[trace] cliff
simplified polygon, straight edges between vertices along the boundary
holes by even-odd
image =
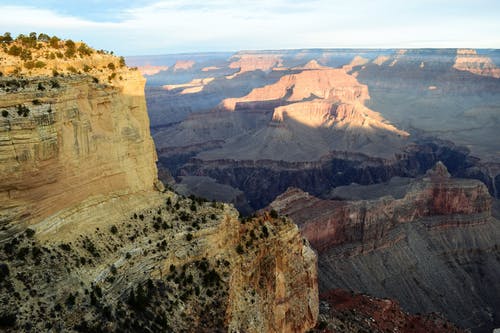
[[[459,70],[468,71],[474,74],[485,76],[488,76],[496,78],[500,78],[500,68],[496,67],[491,58],[485,56],[481,56],[477,54],[476,50],[470,49],[457,49],[457,55],[455,59],[455,63],[453,67]]]
[[[276,199],[270,206],[280,213],[289,215],[300,227],[302,233],[319,253],[319,282],[321,293],[336,288],[342,288],[398,300],[406,311],[425,313],[439,312],[459,326],[478,332],[486,331],[498,324],[500,286],[496,277],[500,273],[498,243],[500,232],[499,223],[491,214],[491,198],[485,186],[480,181],[449,178],[444,167],[439,165],[422,179],[414,181],[407,186],[405,194],[399,199],[389,195],[377,199],[352,201],[322,200],[298,190],[290,190]],[[364,191],[372,191],[368,185]],[[348,195],[347,189],[343,192]]]
[[[154,145],[149,133],[149,124],[144,97],[144,78],[137,72],[124,67],[112,71],[108,69],[108,73],[117,77],[110,82],[104,82],[87,74],[70,74],[52,77],[43,76],[43,71],[34,76],[8,76],[0,78],[0,159],[0,213],[3,233],[21,225],[34,223],[59,211],[94,196],[128,196],[140,193],[152,192],[157,176],[155,164],[156,156]],[[109,76],[104,71],[100,76]],[[118,62],[118,58],[108,57]]]
[[[151,199],[148,207],[134,212],[124,218],[110,220],[82,228],[76,220],[70,231],[60,228],[44,229],[47,221],[11,238],[0,253],[0,265],[2,269],[0,298],[4,305],[0,313],[1,325],[14,331],[43,330],[49,329],[84,332],[97,329],[102,332],[157,330],[196,332],[231,331],[260,332],[304,332],[315,325],[318,308],[318,296],[315,254],[303,241],[296,225],[283,218],[276,219],[265,216],[240,222],[234,209],[226,205],[183,198],[167,191],[161,198]],[[96,207],[84,207],[68,218],[77,220],[93,213]],[[12,324],[6,325],[5,318],[14,318]],[[50,222],[55,224],[61,216]]]
[[[242,53],[234,56],[230,59],[231,63],[229,64],[229,68],[234,69],[239,69],[239,71],[233,75],[227,78],[233,78],[246,72],[256,71],[254,70],[268,71],[272,70],[274,67],[278,67],[282,66],[282,63],[280,55],[254,54],[248,54]]]
[[[249,94],[241,98],[226,99],[221,103],[223,108],[230,111],[235,111],[240,103],[244,108],[246,103],[282,100],[286,100],[292,102],[297,102],[312,98],[316,98],[329,100],[358,101],[363,102],[369,98],[368,87],[359,83],[353,76],[346,74],[344,70],[328,68],[322,68],[318,69],[309,69],[303,70],[299,73],[282,76],[277,83],[254,89]]]
[[[165,190],[157,180],[156,157],[150,134],[144,98],[144,80],[139,72],[125,67],[120,58],[90,49],[80,56],[70,53],[73,44],[58,40],[52,45],[42,41],[34,46],[22,38],[8,43],[31,50],[34,56],[64,51],[61,61],[49,61],[39,68],[30,68],[16,55],[2,56],[1,68],[9,75],[0,77],[0,227],[0,329],[10,332],[46,331],[89,332],[187,331],[192,332],[237,331],[254,332],[303,332],[315,326],[318,308],[317,269],[316,256],[301,236],[296,225],[285,219],[266,215],[243,221],[238,220],[236,210],[226,205],[195,198],[188,199]],[[56,74],[55,66],[64,63],[72,68]],[[102,61],[109,64],[102,67],[96,66]],[[12,65],[20,70],[8,71]]]

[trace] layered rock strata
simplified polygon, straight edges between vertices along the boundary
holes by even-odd
[[[265,215],[241,222],[235,209],[226,205],[194,198],[188,199],[165,190],[157,180],[156,157],[150,133],[144,98],[144,80],[137,71],[127,69],[120,59],[88,49],[77,59],[74,53],[74,44],[60,41],[57,48],[67,48],[62,62],[72,66],[63,73],[55,72],[52,77],[45,75],[59,62],[55,61],[36,69],[7,72],[10,76],[0,77],[0,253],[0,329],[9,332],[51,331],[78,332],[137,332],[166,331],[209,332],[224,331],[267,332],[304,332],[315,325],[318,309],[317,268],[316,257],[293,223],[286,219]],[[33,51],[50,56],[50,46],[41,43]],[[95,55],[97,63],[110,61],[105,70],[92,66]],[[0,64],[2,70],[12,65],[12,56]]]
[[[498,240],[500,236],[500,223],[491,214],[491,198],[485,186],[476,180],[450,179],[441,164],[425,177],[409,185],[406,194],[399,200],[388,195],[374,200],[350,201],[320,200],[301,191],[291,190],[279,197],[269,206],[283,214],[287,214],[298,223],[303,234],[319,253],[319,278],[320,290],[325,291],[335,288],[343,288],[398,300],[406,311],[426,313],[438,311],[461,327],[479,332],[486,331],[498,323],[500,286],[496,277],[500,273]]]

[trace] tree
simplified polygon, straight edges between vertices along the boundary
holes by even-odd
[[[38,36],[38,41],[43,42],[49,42],[51,38],[50,37],[50,36],[44,33],[40,33]]]
[[[49,42],[51,47],[54,48],[59,48],[59,44],[60,40],[58,37],[54,36],[51,37]]]
[[[5,32],[2,39],[3,39],[2,42],[6,43],[10,43],[14,40],[13,39],[10,32]]]
[[[71,40],[67,40],[65,43],[65,45],[67,48],[66,52],[65,53],[66,57],[71,58],[75,55],[76,51],[76,47],[75,43]]]

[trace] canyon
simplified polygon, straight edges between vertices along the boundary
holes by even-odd
[[[331,290],[339,288],[397,300],[405,310],[415,313],[440,313],[460,327],[479,332],[489,332],[498,325],[499,310],[498,296],[500,287],[497,277],[500,272],[498,240],[500,236],[499,219],[492,214],[492,199],[484,185],[476,180],[451,178],[443,163],[439,163],[424,176],[417,179],[406,179],[394,180],[390,183],[364,186],[346,186],[334,190],[331,194],[335,199],[320,199],[298,189],[292,187],[270,204],[269,208],[289,217],[298,224],[302,234],[310,241],[312,247],[318,252],[320,293],[327,293]],[[360,193],[370,198],[361,199]]]
[[[490,50],[447,49],[443,50],[317,49],[191,54],[124,58],[88,47],[85,43],[28,36],[0,44],[0,302],[0,329],[9,332],[53,331],[86,332],[223,332],[347,332],[400,330],[410,332],[487,332],[499,325],[500,226],[499,209],[500,161],[495,137],[499,103],[498,52]]]
[[[319,332],[383,331],[388,328],[406,331],[457,331],[489,332],[498,325],[499,228],[498,207],[500,176],[500,154],[496,132],[500,118],[500,82],[498,76],[500,61],[498,50],[444,49],[304,49],[298,50],[243,51],[216,59],[198,58],[199,69],[191,68],[189,80],[175,73],[147,76],[146,94],[159,161],[160,178],[179,192],[230,202],[244,215],[267,212],[289,215],[318,254],[318,276],[320,296],[320,324],[315,328]]]
[[[478,179],[484,182],[493,196],[498,197],[499,173],[498,146],[495,138],[500,91],[495,65],[500,59],[495,51],[451,49],[407,50],[324,50],[240,52],[226,58],[198,60],[206,68],[212,62],[216,71],[192,70],[189,82],[177,75],[149,76],[146,91],[153,135],[159,157],[158,167],[168,176],[162,180],[182,182],[185,193],[202,194],[234,203],[244,214],[264,207],[290,186],[298,187],[315,195],[324,196],[332,186],[346,185],[352,182],[366,184],[389,180],[393,176],[413,176],[423,173],[439,160],[443,161],[454,176]],[[209,193],[209,186],[186,188],[197,177],[211,177],[213,197]],[[160,79],[182,85],[177,90],[158,87],[156,81]],[[360,171],[360,158],[370,162]],[[266,198],[261,198],[261,188],[266,189]],[[378,171],[374,175],[371,167],[374,163]],[[350,175],[346,177],[334,176],[338,173]],[[227,185],[234,190],[226,192]]]

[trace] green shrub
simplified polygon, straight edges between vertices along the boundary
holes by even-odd
[[[9,48],[8,53],[10,55],[15,56],[19,56],[21,54],[22,50],[22,48],[15,45],[13,45]]]
[[[0,263],[0,282],[2,282],[10,275],[10,271],[8,265],[4,263]]]
[[[35,234],[35,230],[31,229],[32,228],[27,228],[25,232],[25,233],[28,238],[32,238]]]

